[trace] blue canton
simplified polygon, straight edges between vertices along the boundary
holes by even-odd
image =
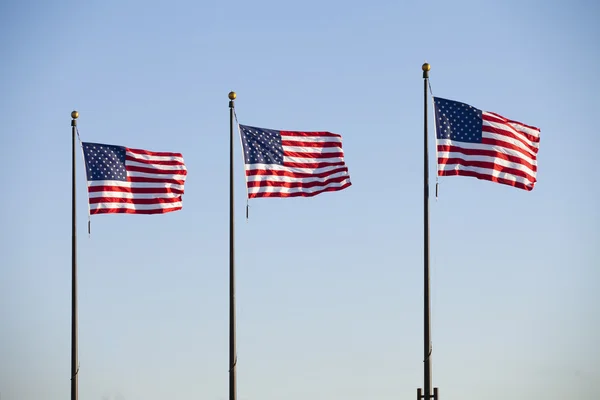
[[[127,175],[125,163],[126,159],[126,151],[125,147],[119,146],[82,142],[86,167],[87,177],[88,181],[106,180],[127,181]]]
[[[274,164],[283,165],[283,149],[281,135],[279,131],[248,126],[240,125],[242,142],[244,154],[244,159],[246,164]]]
[[[478,143],[482,142],[482,111],[465,103],[434,97],[434,105],[436,124],[436,133],[438,139],[448,139],[456,141]]]

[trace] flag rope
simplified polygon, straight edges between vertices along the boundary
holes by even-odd
[[[86,183],[87,181],[87,171],[84,153],[82,142],[78,129],[78,127],[76,127],[76,132],[77,136],[81,149],[83,162],[84,164],[84,168],[86,172]],[[89,198],[87,202],[88,208],[88,238],[92,237],[91,236],[91,224],[90,211]]]
[[[438,165],[438,161],[439,159],[437,149],[437,144],[436,123],[435,110],[434,97],[431,86],[430,80],[429,78],[427,79],[430,95],[432,100],[433,114],[434,137],[435,139],[434,144],[435,142],[436,166],[435,176],[436,181],[435,188],[435,195],[436,203],[438,199],[439,187]]]
[[[247,191],[246,204],[246,222],[248,222],[249,216],[249,206],[248,193]],[[238,127],[238,134],[239,132],[239,123],[235,109],[234,110],[234,116],[236,123]],[[240,135],[240,141],[241,139],[241,133]],[[245,179],[247,179],[246,176]],[[243,157],[243,154],[242,155]],[[245,171],[244,172],[245,174]]]

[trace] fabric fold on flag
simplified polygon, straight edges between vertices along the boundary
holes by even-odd
[[[113,145],[86,142],[82,142],[87,178],[90,214],[119,213],[142,214],[157,214],[175,211],[182,209],[182,198],[187,171],[182,154],[170,152],[156,152]]]
[[[269,197],[311,197],[326,192],[343,190],[351,185],[348,169],[345,163],[341,135],[327,132],[282,131],[248,126],[239,124],[244,156],[248,198]]]
[[[467,176],[508,185],[528,191],[532,191],[537,180],[537,157],[540,140],[540,129],[526,124],[508,119],[496,113],[483,111],[467,104],[434,96],[434,104],[437,147],[438,176]]]

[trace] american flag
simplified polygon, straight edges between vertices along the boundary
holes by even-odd
[[[297,196],[310,197],[329,191],[339,191],[351,186],[349,173],[344,161],[341,135],[325,132],[282,131],[239,125],[243,148],[248,195],[248,198],[267,197],[293,197]]]
[[[165,213],[180,210],[182,206],[182,196],[184,192],[184,185],[187,173],[182,154],[169,152],[155,152],[113,145],[82,142],[86,170],[88,187],[90,214],[115,213],[150,214]]]
[[[483,111],[465,103],[434,97],[434,105],[437,140],[438,168],[438,176],[462,175],[504,184],[529,191],[533,189],[536,181],[537,165],[537,157],[541,129],[508,119],[495,113]]]

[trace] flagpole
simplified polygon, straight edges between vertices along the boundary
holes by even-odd
[[[229,252],[230,282],[230,323],[229,330],[230,330],[229,341],[229,400],[237,400],[236,385],[236,365],[237,361],[236,346],[236,325],[235,302],[235,279],[234,246],[234,163],[233,159],[234,147],[234,101],[236,98],[236,93],[232,91],[228,94],[229,101],[230,117],[230,201]]]
[[[427,62],[422,65],[424,84],[424,385],[425,399],[428,400],[431,398],[431,346],[430,320],[430,279],[429,274],[430,270],[429,257],[429,246],[430,242],[429,233],[429,168],[428,145],[428,101],[427,90],[430,66]]]
[[[417,399],[422,400],[438,399],[438,390],[435,388],[432,396],[431,360],[431,354],[432,350],[431,343],[430,306],[430,253],[429,246],[430,242],[429,233],[429,168],[428,145],[428,92],[427,94],[430,64],[424,63],[422,67],[424,83],[424,169],[424,251],[424,387],[423,389],[424,395],[419,388],[417,394]]]
[[[72,111],[71,115],[72,119],[71,123],[72,129],[72,303],[71,350],[71,400],[78,400],[78,343],[77,336],[78,332],[77,305],[77,251],[76,228],[76,133],[77,119],[79,115],[77,111]]]

